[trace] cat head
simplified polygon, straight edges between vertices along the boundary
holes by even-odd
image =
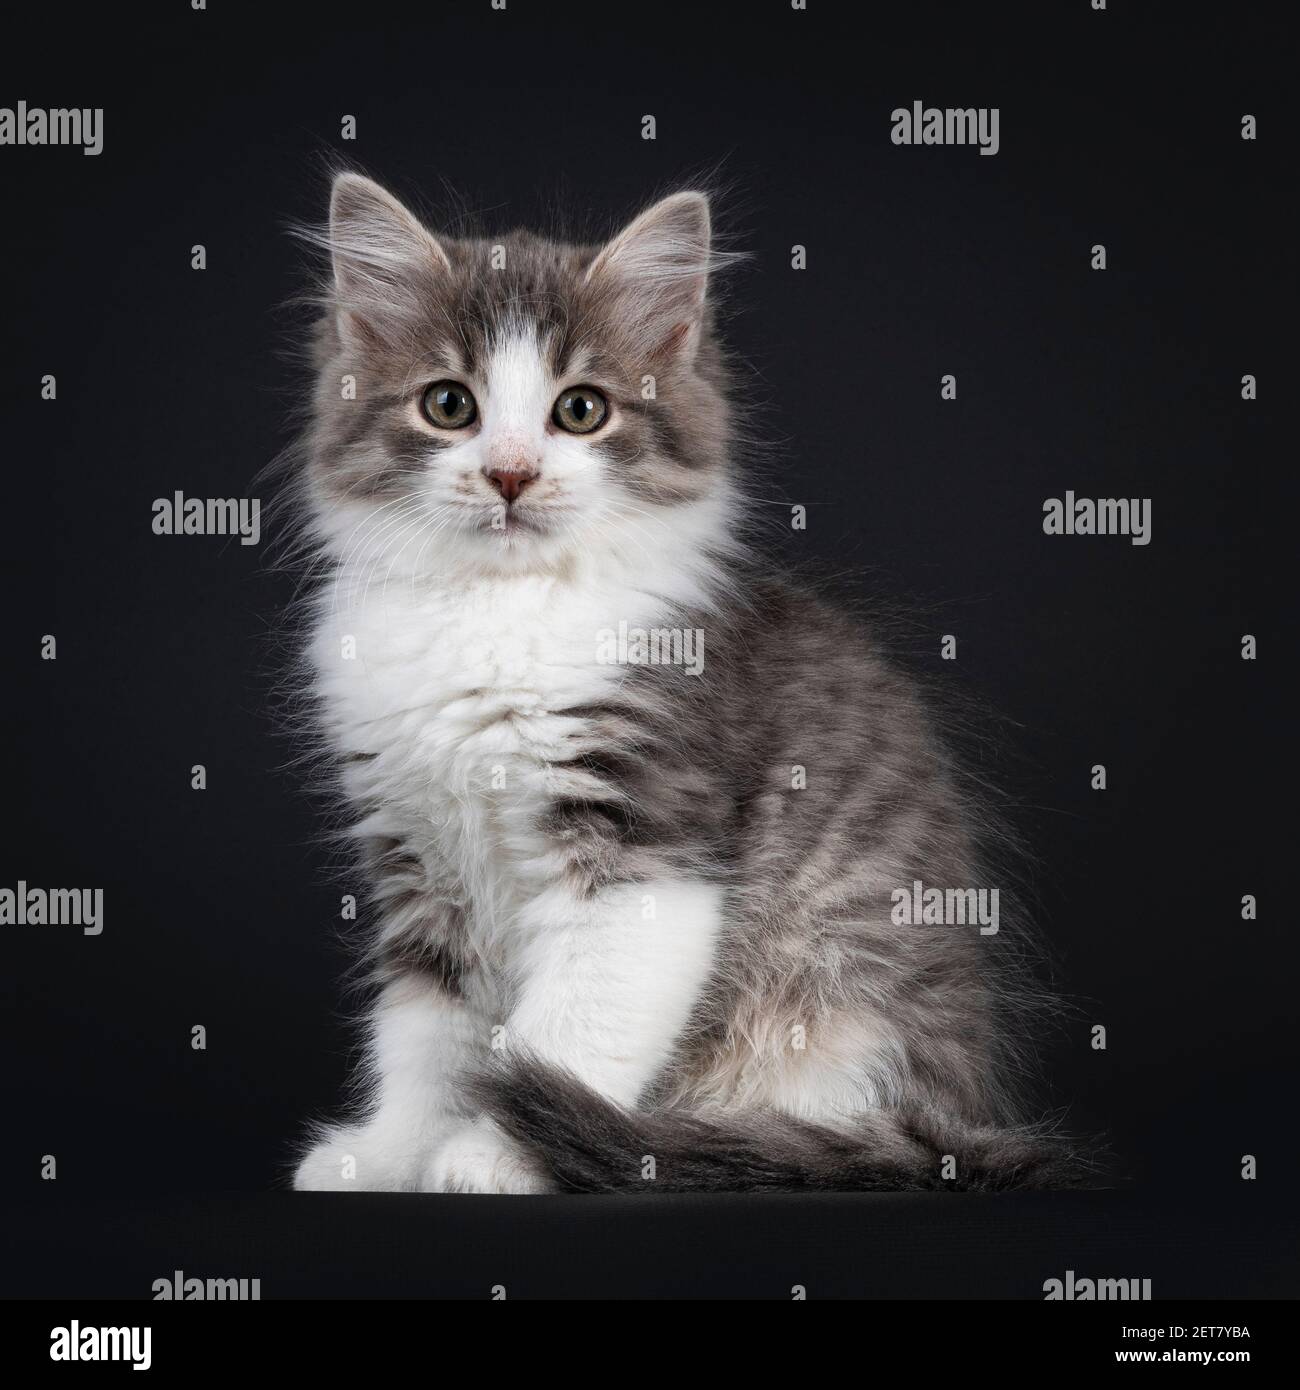
[[[682,545],[726,544],[733,508],[728,466],[729,424],[725,372],[713,335],[709,279],[713,264],[709,202],[700,192],[679,192],[652,205],[605,245],[570,245],[518,230],[491,240],[435,234],[394,197],[368,178],[345,172],[334,180],[326,238],[332,272],[317,350],[318,376],[308,478],[317,522],[328,549],[367,543],[405,571],[459,565],[484,569],[541,570],[600,556],[634,566]]]

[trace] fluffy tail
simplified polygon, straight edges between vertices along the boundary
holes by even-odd
[[[841,1132],[775,1113],[729,1116],[669,1110],[627,1111],[605,1100],[564,1071],[531,1058],[516,1058],[473,1079],[472,1090],[492,1119],[540,1163],[561,1190],[589,1193],[850,1191],[1055,1189],[1088,1185],[1091,1162],[1058,1137],[1033,1129],[974,1126],[919,1106],[863,1113],[851,1132]]]

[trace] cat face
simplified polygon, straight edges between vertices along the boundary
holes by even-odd
[[[654,205],[603,248],[566,245],[518,231],[492,241],[436,237],[378,184],[346,173],[334,182],[328,237],[334,272],[330,313],[322,325],[310,478],[320,525],[338,547],[364,537],[404,569],[435,568],[450,561],[511,569],[542,567],[601,550],[632,556],[693,528],[716,526],[726,508],[727,409],[722,368],[708,325],[709,208],[702,194],[681,192]]]

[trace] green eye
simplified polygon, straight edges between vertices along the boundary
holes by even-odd
[[[593,388],[582,386],[565,392],[556,401],[553,412],[553,419],[556,425],[570,433],[583,434],[594,432],[605,420],[608,413],[608,403],[605,397]]]
[[[466,427],[476,419],[477,409],[474,398],[467,388],[455,382],[443,381],[431,385],[423,395],[422,410],[428,420],[437,427],[447,429],[458,429]]]

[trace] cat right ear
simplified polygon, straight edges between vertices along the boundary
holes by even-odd
[[[363,176],[348,172],[335,177],[330,200],[329,247],[332,260],[339,331],[344,341],[358,340],[370,346],[375,340],[392,345],[408,337],[423,307],[451,268],[445,251],[412,212],[378,184]]]

